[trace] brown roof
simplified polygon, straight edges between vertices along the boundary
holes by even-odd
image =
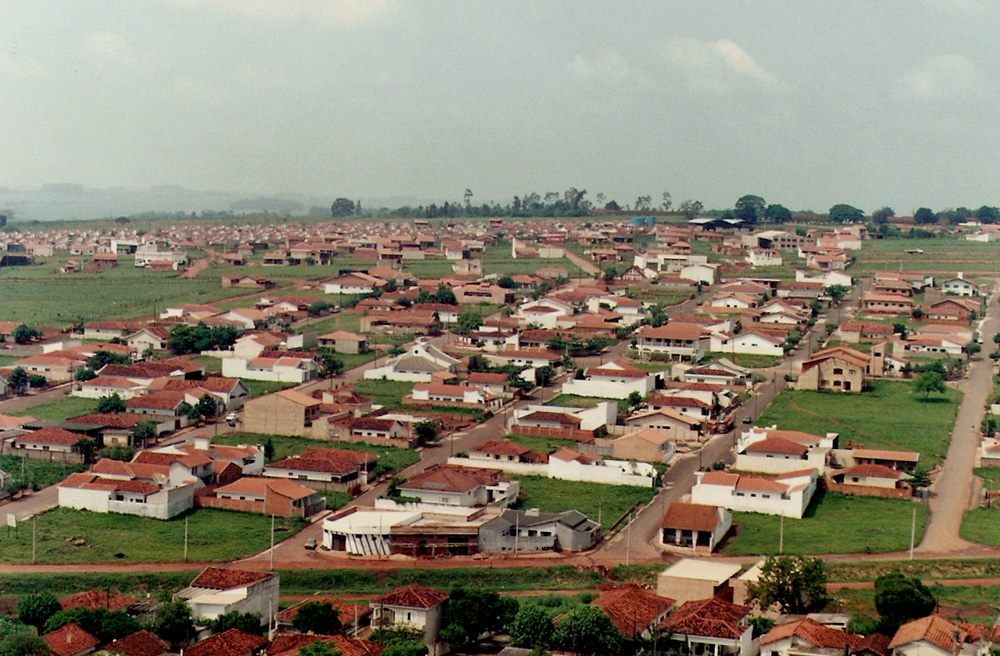
[[[713,505],[699,504],[675,501],[668,506],[661,522],[661,528],[671,528],[675,529],[714,532],[718,525],[719,521],[718,507]]]
[[[604,610],[619,630],[628,637],[635,638],[644,632],[675,604],[675,600],[659,596],[643,590],[632,584],[626,584],[604,592],[591,603]]]
[[[809,618],[775,626],[770,632],[761,638],[760,644],[765,645],[794,636],[807,641],[817,648],[822,648],[843,650],[848,647],[852,649],[861,643],[861,638],[843,631],[829,627]]]
[[[275,478],[251,477],[243,477],[226,485],[216,488],[216,493],[262,495],[266,497],[268,493],[275,494],[295,500],[306,499],[316,494],[315,490],[290,480]]]
[[[898,451],[855,448],[852,453],[855,458],[863,458],[896,461],[918,462],[919,458],[919,452],[914,452]]]
[[[532,421],[555,422],[565,425],[578,425],[582,423],[582,419],[574,415],[570,415],[565,413],[545,411],[536,411],[521,417],[518,421]]]
[[[277,468],[309,472],[319,472],[337,474],[345,474],[358,471],[362,465],[355,458],[345,457],[312,458],[292,456],[268,464],[267,468]]]
[[[471,452],[487,453],[509,455],[521,455],[530,452],[529,448],[523,445],[507,440],[491,440],[482,443],[470,449]]]
[[[69,423],[93,425],[108,428],[132,428],[143,422],[147,419],[141,415],[125,413],[95,413],[66,419]]]
[[[236,569],[225,569],[217,567],[208,567],[191,583],[191,587],[197,587],[210,589],[223,590],[248,586],[273,577],[274,573],[249,571]]]
[[[78,607],[84,607],[90,609],[102,608],[112,612],[125,609],[139,601],[135,598],[102,590],[89,590],[66,597],[60,600],[63,611]]]
[[[245,656],[263,648],[268,644],[269,639],[234,628],[212,636],[193,645],[185,651],[186,656]]]
[[[49,647],[56,656],[72,656],[79,653],[90,651],[100,644],[100,640],[85,631],[74,623],[69,623],[58,629],[42,636]]]
[[[482,486],[494,485],[499,482],[509,480],[502,471],[487,469],[444,464],[431,467],[412,477],[407,481],[400,485],[400,489],[463,492]]]
[[[16,438],[17,443],[33,443],[75,446],[80,440],[88,440],[92,439],[82,434],[53,427],[44,427]]]
[[[742,623],[751,611],[749,607],[734,604],[716,597],[706,599],[689,601],[683,604],[664,620],[661,626],[667,633],[734,640],[739,639],[746,629]]]
[[[753,443],[746,447],[745,451],[748,453],[774,453],[796,455],[804,455],[808,453],[809,449],[805,446],[796,442],[779,437],[769,437]]]
[[[378,656],[386,646],[365,640],[351,638],[341,635],[331,636],[311,634],[285,634],[277,636],[265,652],[270,656],[297,656],[300,649],[318,641],[328,642],[334,650],[342,652],[342,656]]]
[[[409,608],[415,608],[428,609],[441,603],[450,597],[448,593],[440,590],[425,587],[418,584],[411,584],[392,591],[374,600],[373,604],[397,606]]]
[[[884,478],[896,480],[900,479],[904,474],[897,470],[885,465],[875,464],[862,464],[832,472],[834,476],[843,475],[852,475],[877,478]]]
[[[639,333],[640,337],[649,338],[684,340],[696,340],[701,338],[705,332],[702,326],[696,324],[692,324],[675,322],[671,322],[661,327],[644,326]]]
[[[141,630],[122,638],[114,641],[106,648],[111,653],[120,654],[124,656],[159,656],[170,652],[169,646],[152,633],[146,630]]]
[[[918,641],[926,641],[948,652],[954,651],[956,647],[955,631],[958,631],[958,643],[964,642],[966,633],[960,629],[954,624],[936,615],[932,615],[906,623],[899,627],[889,645],[889,650]]]

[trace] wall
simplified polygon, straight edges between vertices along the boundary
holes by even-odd
[[[598,397],[620,399],[626,399],[632,392],[637,392],[643,396],[652,391],[655,380],[651,375],[641,379],[633,379],[626,383],[622,382],[609,383],[606,379],[569,380],[562,385],[562,393],[590,397]]]
[[[222,363],[222,376],[229,378],[240,378],[254,380],[280,382],[301,383],[315,378],[315,372],[303,369],[288,367],[279,367],[269,370],[250,369],[248,360],[238,358],[223,358]]]

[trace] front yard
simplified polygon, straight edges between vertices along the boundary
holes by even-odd
[[[917,511],[916,542],[920,542],[928,512],[923,504],[905,500],[876,498],[817,492],[803,519],[784,519],[784,554],[868,553],[900,551],[909,549],[913,511]],[[732,555],[765,555],[778,553],[781,528],[781,517],[754,513],[734,512],[733,517],[735,536],[730,538],[722,551]]]
[[[821,435],[830,432],[840,433],[840,448],[848,448],[848,444],[867,448],[918,451],[921,455],[920,465],[934,466],[946,455],[962,393],[950,388],[945,395],[933,395],[926,400],[919,394],[913,392],[911,381],[876,381],[872,390],[861,394],[784,390],[756,422],[759,426],[777,425],[781,429],[799,430]]]
[[[37,562],[42,563],[81,563],[118,562],[123,564],[146,562],[180,562],[183,558],[185,521],[183,516],[166,521],[121,514],[106,514],[62,508],[57,508],[37,516]],[[260,552],[269,547],[271,518],[267,516],[212,509],[199,509],[188,513],[188,561],[231,561]],[[32,546],[32,522],[23,520],[16,531],[0,531],[0,562],[17,563],[30,563]],[[277,518],[275,540],[279,541],[289,537],[305,526],[301,521]],[[70,541],[84,540],[80,545],[74,544]]]

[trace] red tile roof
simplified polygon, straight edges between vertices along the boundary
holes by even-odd
[[[801,456],[807,454],[809,450],[806,446],[780,437],[769,437],[753,443],[746,447],[745,452],[750,453],[773,453],[795,455]]]
[[[392,591],[374,600],[372,604],[428,609],[437,605],[448,599],[449,594],[443,591],[425,587],[418,584],[411,584]]]
[[[605,591],[591,603],[604,610],[621,632],[628,637],[633,638],[641,635],[675,604],[675,600],[659,596],[640,589],[634,585],[621,585],[611,590]]]
[[[170,652],[169,646],[152,633],[146,630],[140,630],[130,635],[112,642],[106,649],[111,653],[126,656],[160,656]]]
[[[81,440],[89,440],[92,439],[82,434],[68,431],[63,429],[52,427],[45,427],[15,438],[18,443],[32,443],[67,446],[74,446]]]
[[[102,590],[89,590],[66,597],[60,600],[63,611],[78,607],[84,607],[90,609],[102,608],[112,612],[124,609],[140,601],[135,598]]]
[[[956,648],[955,632],[958,631],[958,643],[964,642],[966,633],[960,629],[954,624],[936,615],[933,615],[906,623],[899,627],[889,645],[889,649],[893,650],[898,647],[919,641],[926,641],[948,652],[953,652]]]
[[[671,528],[675,529],[714,532],[719,522],[718,506],[674,501],[668,507],[661,522],[661,528]]]
[[[759,641],[761,645],[769,644],[787,638],[794,636],[807,641],[817,648],[824,649],[852,650],[860,644],[861,638],[843,631],[826,626],[809,618],[804,619],[776,626]]]
[[[267,638],[246,632],[239,629],[233,628],[212,636],[193,645],[185,651],[185,656],[247,656],[265,647],[269,642]]]
[[[42,636],[55,656],[71,656],[90,651],[100,644],[100,640],[85,631],[74,623],[70,623],[54,631]]]
[[[404,483],[400,485],[400,489],[413,490],[424,490],[458,492],[465,492],[481,486],[495,485],[499,482],[509,480],[503,471],[445,464],[433,466],[414,476]]]
[[[386,646],[365,640],[355,639],[340,635],[330,636],[311,634],[286,634],[277,636],[265,652],[270,656],[296,656],[301,648],[319,641],[329,643],[333,649],[342,652],[342,656],[378,656]]]
[[[713,597],[708,599],[690,601],[683,604],[662,622],[661,627],[668,633],[693,636],[737,640],[745,631],[744,620],[750,613],[750,607],[735,604]]]
[[[191,583],[191,587],[196,587],[220,590],[226,590],[241,587],[245,587],[274,577],[274,573],[249,571],[236,569],[225,569],[217,567],[208,567]]]

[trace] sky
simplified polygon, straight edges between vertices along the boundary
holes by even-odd
[[[798,210],[826,211],[835,203],[848,203],[869,211],[887,204],[903,215],[921,207],[1000,205],[1000,181],[994,161],[1000,145],[1000,39],[1000,4],[989,0],[657,1],[218,0],[60,1],[0,0],[0,187],[21,188],[57,183],[136,189],[162,185],[260,195],[292,193],[317,197],[459,199],[469,187],[478,203],[574,187],[632,204],[639,195],[701,200],[708,208],[730,207],[747,192]]]

